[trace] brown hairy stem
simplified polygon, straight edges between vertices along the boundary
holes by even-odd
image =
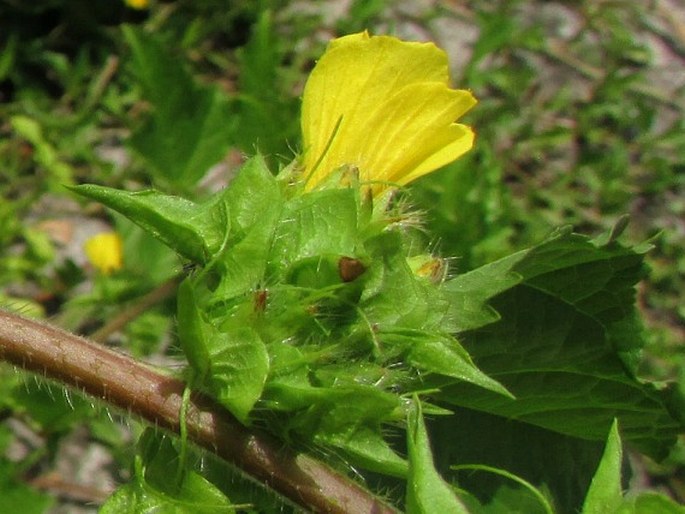
[[[180,427],[179,417],[185,383],[175,378],[164,375],[129,357],[52,326],[24,318],[15,314],[0,311],[0,359],[68,385],[142,418],[154,425],[179,433]],[[224,409],[206,396],[193,393],[187,411],[186,424],[189,440],[213,452],[302,507],[321,513],[388,514],[397,512],[362,487],[314,458],[286,450],[266,436],[243,426]]]

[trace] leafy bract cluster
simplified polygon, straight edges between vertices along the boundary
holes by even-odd
[[[450,382],[465,381],[507,397],[507,389],[478,370],[452,333],[457,326],[448,319],[451,304],[430,264],[443,265],[429,256],[411,255],[409,233],[401,222],[404,215],[381,202],[377,206],[358,186],[301,193],[301,187],[273,177],[259,156],[247,163],[227,189],[200,205],[154,192],[130,193],[93,186],[79,186],[77,190],[126,214],[199,266],[180,286],[178,300],[178,333],[197,385],[212,395],[246,425],[258,420],[277,428],[286,438],[305,438],[337,449],[377,471],[404,477],[408,464],[385,443],[380,426],[405,421],[413,394],[425,389],[423,375],[437,374]]]
[[[284,440],[309,447],[327,448],[360,468],[408,480],[407,505],[416,512],[435,495],[450,492],[434,466],[421,412],[442,417],[432,435],[442,452],[435,459],[443,477],[460,478],[449,466],[476,458],[546,484],[560,505],[580,505],[599,458],[598,448],[617,417],[626,439],[654,457],[665,454],[680,427],[666,408],[674,397],[634,378],[641,342],[633,308],[635,282],[642,276],[642,249],[624,249],[612,234],[596,242],[562,229],[539,245],[473,271],[444,280],[441,261],[417,249],[409,215],[388,195],[374,199],[350,176],[348,187],[305,191],[287,170],[275,178],[259,156],[247,162],[227,188],[201,203],[150,191],[130,193],[92,185],[77,186],[75,190],[128,216],[196,265],[178,289],[178,337],[189,362],[191,382],[214,397],[243,423],[266,427]],[[556,466],[567,458],[556,453],[573,448],[583,459],[571,485],[512,459],[517,437],[530,441],[531,433],[540,438],[546,458],[539,466]],[[457,444],[461,437],[467,439],[494,434],[482,446]],[[464,507],[451,492],[445,499],[460,510]],[[508,441],[509,449],[497,447],[499,441]]]

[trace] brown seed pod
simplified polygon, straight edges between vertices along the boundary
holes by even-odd
[[[339,275],[343,282],[352,282],[366,271],[366,267],[360,260],[349,257],[341,257],[338,262]]]

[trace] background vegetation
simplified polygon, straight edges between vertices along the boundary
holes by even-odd
[[[261,151],[273,168],[288,163],[299,149],[298,98],[308,71],[331,37],[360,30],[438,42],[452,58],[454,84],[471,89],[480,102],[466,120],[478,130],[477,146],[469,156],[412,186],[412,199],[424,212],[427,240],[442,255],[453,257],[450,274],[462,273],[540,241],[555,227],[571,223],[577,231],[594,237],[630,214],[626,240],[635,244],[650,240],[654,247],[646,258],[652,270],[640,286],[639,305],[647,327],[648,355],[640,369],[644,377],[685,385],[685,190],[685,132],[683,125],[685,74],[685,11],[674,2],[567,1],[423,2],[192,1],[155,2],[140,10],[113,1],[47,0],[28,3],[0,0],[0,299],[2,305],[100,339],[156,364],[175,365],[179,352],[173,325],[174,301],[168,297],[128,317],[143,296],[158,289],[181,270],[176,255],[124,219],[69,193],[63,186],[88,182],[131,190],[153,186],[169,193],[201,198],[224,187],[245,156]],[[22,505],[23,512],[71,512],[103,501],[116,483],[129,477],[134,436],[141,431],[135,420],[123,419],[76,395],[0,366],[0,449],[0,506]],[[660,465],[638,456],[633,457],[634,483],[660,487],[681,501],[685,498],[685,450],[680,446]],[[124,268],[111,276],[98,273],[88,262],[82,246],[90,236],[113,227],[124,239]],[[111,325],[123,313],[125,323]]]

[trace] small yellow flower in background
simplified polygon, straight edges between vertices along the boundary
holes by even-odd
[[[390,36],[372,36],[364,32],[333,40],[311,73],[304,89],[301,122],[304,150],[303,163],[306,190],[314,188],[336,170],[346,166],[359,170],[360,181],[371,184],[374,195],[392,185],[404,185],[456,159],[473,146],[474,134],[470,127],[454,122],[477,103],[469,91],[450,89],[447,55],[432,43],[405,42]]]
[[[118,234],[111,232],[106,232],[95,235],[85,242],[84,249],[87,257],[91,264],[102,273],[107,275],[122,268],[123,260],[122,241]]]
[[[132,7],[130,8],[140,10],[147,9],[149,5],[149,4],[148,0],[124,0],[127,6]]]

